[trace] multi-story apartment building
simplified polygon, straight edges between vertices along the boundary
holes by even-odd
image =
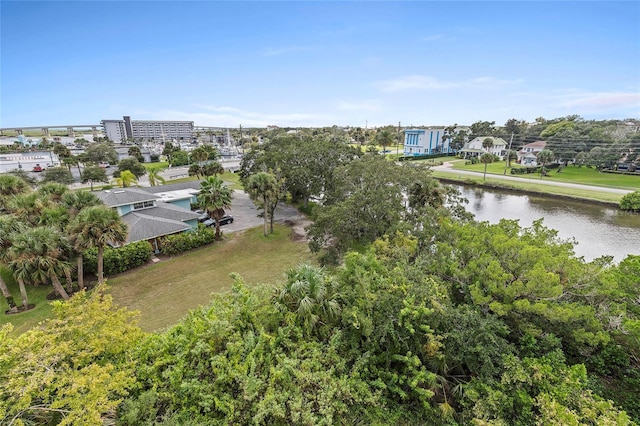
[[[438,129],[405,129],[404,152],[404,156],[415,156],[439,153],[449,153],[450,151],[449,139],[443,137],[447,134],[444,128]]]
[[[123,120],[101,120],[101,124],[104,130],[104,134],[106,138],[117,143],[121,143],[127,139],[127,136]]]
[[[150,141],[163,143],[168,141],[189,142],[193,139],[194,121],[164,121],[142,120],[133,120],[128,116],[124,116],[122,120],[102,120],[101,123],[104,128],[106,137],[115,142],[120,143],[127,140],[142,141],[146,142]]]

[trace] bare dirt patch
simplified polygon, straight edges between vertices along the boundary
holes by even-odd
[[[302,215],[300,216],[291,218],[284,220],[284,224],[290,227],[292,231],[291,236],[292,241],[299,242],[308,242],[309,240],[305,228],[313,222]]]

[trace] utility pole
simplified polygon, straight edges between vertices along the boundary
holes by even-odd
[[[509,147],[507,151],[507,155],[505,161],[505,166],[503,175],[506,175],[507,163],[508,165],[510,154],[511,148],[513,140],[514,133],[512,132],[509,144]]]

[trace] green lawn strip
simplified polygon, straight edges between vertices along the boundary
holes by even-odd
[[[315,262],[305,242],[293,242],[290,237],[291,229],[277,224],[274,233],[265,238],[262,234],[262,226],[241,233],[229,234],[222,243],[218,243],[114,277],[108,280],[114,300],[118,305],[141,311],[140,326],[147,331],[159,330],[174,324],[189,311],[209,302],[211,294],[229,290],[233,282],[229,275],[233,272],[239,272],[247,284],[277,283],[283,281],[285,270],[304,262]]]
[[[240,175],[232,172],[226,171],[220,176],[224,182],[228,184],[232,189],[242,190],[244,188],[240,182]],[[195,175],[186,177],[168,180],[164,181],[166,185],[178,183],[188,182],[192,181],[199,180]]]
[[[558,174],[557,169],[553,169],[548,172],[548,176],[544,176],[542,180],[582,184],[589,185],[632,190],[636,190],[640,189],[640,176],[625,175],[609,173],[603,173],[593,168],[583,167],[569,166],[564,168]],[[465,160],[455,160],[453,163],[453,170],[465,170],[484,173],[484,164],[465,164]],[[487,170],[487,175],[492,174],[496,174],[500,175],[504,174],[505,167],[505,162],[488,163]],[[531,174],[529,175],[517,175],[521,177],[539,178],[540,174]],[[507,175],[512,176],[509,169],[507,167]]]
[[[481,174],[476,177],[467,175],[457,175],[454,173],[438,171],[432,171],[433,177],[456,181],[465,184],[484,185],[499,188],[511,189],[529,192],[539,194],[544,194],[566,196],[573,198],[580,199],[597,201],[615,204],[618,204],[623,195],[605,192],[562,187],[558,186],[540,184],[533,179],[531,182],[514,179],[508,180],[493,178],[488,174],[485,181]]]
[[[221,176],[224,182],[231,185],[229,185],[232,189],[243,190],[243,186],[240,181],[240,174],[238,173],[234,173],[229,171],[225,171]]]
[[[149,163],[144,163],[142,164],[147,171],[152,170],[161,171],[167,168],[168,168],[169,164],[168,162],[153,162]]]
[[[0,319],[0,327],[10,322],[14,327],[14,333],[21,334],[36,325],[41,321],[47,318],[51,317],[52,309],[50,301],[46,300],[46,296],[53,291],[53,286],[27,286],[27,292],[29,300],[29,304],[35,305],[35,308],[23,313],[8,315],[3,314],[8,308],[4,298],[0,304],[1,308]],[[0,266],[0,272],[14,298],[16,304],[21,306],[22,302],[18,285],[13,278],[12,274],[4,268]]]

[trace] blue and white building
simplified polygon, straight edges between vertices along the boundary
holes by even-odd
[[[448,138],[445,138],[446,132],[444,128],[438,129],[409,129],[405,130],[404,149],[404,156],[414,156],[434,154],[447,154],[451,152],[450,144]]]

